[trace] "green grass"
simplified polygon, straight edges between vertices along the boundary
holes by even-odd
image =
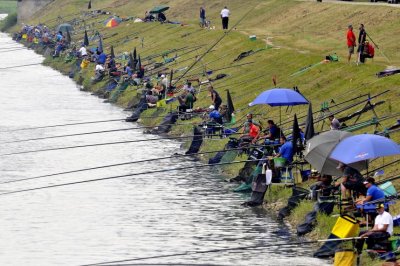
[[[9,14],[16,13],[17,11],[17,1],[15,0],[1,0],[0,3],[0,14]]]

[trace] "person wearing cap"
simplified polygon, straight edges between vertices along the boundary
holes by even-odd
[[[375,179],[371,177],[366,180],[363,183],[367,189],[366,198],[360,201],[359,200],[359,204],[364,204],[371,201],[376,202],[374,201],[380,200],[385,198],[385,194],[384,193],[380,188],[375,185]]]
[[[390,213],[386,212],[384,204],[380,202],[376,207],[378,214],[375,219],[374,225],[372,229],[367,231],[360,232],[361,239],[357,240],[356,247],[358,254],[362,252],[363,245],[364,243],[364,239],[367,238],[367,249],[376,249],[375,245],[378,244],[380,250],[383,247],[379,243],[388,239],[393,233],[393,218]]]
[[[343,172],[342,178],[342,182],[337,182],[336,181],[335,186],[340,186],[343,198],[344,197],[346,196],[346,192],[350,190],[354,192],[359,193],[363,195],[366,195],[366,190],[367,190],[363,182],[364,181],[362,176],[360,172],[356,169],[342,163],[338,163],[340,164],[336,167]]]
[[[339,120],[334,117],[334,114],[330,114],[328,117],[328,118],[330,122],[330,129],[333,130],[339,130],[341,125],[339,121]]]
[[[216,110],[214,106],[212,104],[209,108],[210,113],[209,114],[209,118],[211,121],[212,122],[216,123],[220,125],[224,124],[223,123],[222,116],[219,112],[220,111]]]
[[[347,35],[347,39],[348,53],[349,51],[348,58],[348,63],[350,63],[351,57],[353,53],[354,55],[354,47],[356,47],[356,39],[355,34],[354,34],[352,25],[349,25],[348,28]]]
[[[168,83],[168,79],[163,73],[160,78],[161,78],[161,84],[164,88],[164,90],[167,90],[168,89],[169,81]]]

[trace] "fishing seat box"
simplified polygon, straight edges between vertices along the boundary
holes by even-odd
[[[353,237],[357,236],[359,229],[359,224],[358,224],[356,219],[347,215],[341,215],[337,220],[331,232],[336,236],[340,238],[344,238]]]

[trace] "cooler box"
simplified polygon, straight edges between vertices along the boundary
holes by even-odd
[[[397,194],[397,192],[395,188],[391,182],[389,181],[381,185],[378,187],[384,191],[385,196],[393,196]]]
[[[345,215],[343,215],[338,218],[332,230],[332,234],[333,234],[340,238],[354,237],[357,236],[359,229],[359,225],[355,219],[349,216]]]
[[[250,35],[249,38],[251,41],[255,41],[256,39],[256,35]]]

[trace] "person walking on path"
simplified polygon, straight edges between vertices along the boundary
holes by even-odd
[[[222,28],[225,30],[229,29],[228,28],[229,19],[230,13],[229,9],[225,6],[221,11],[221,15],[222,23]]]
[[[359,58],[358,57],[358,62],[362,62],[363,63],[364,61],[361,56],[364,50],[364,46],[366,39],[367,34],[366,32],[363,24],[360,24],[359,30],[358,43],[358,50],[357,50]]]
[[[348,53],[349,51],[348,58],[348,63],[350,63],[351,57],[353,53],[354,55],[354,47],[356,47],[356,38],[354,34],[352,25],[349,25],[348,28],[347,35],[347,39]]]
[[[200,27],[203,28],[205,27],[206,21],[206,16],[205,9],[202,7],[200,7]]]

